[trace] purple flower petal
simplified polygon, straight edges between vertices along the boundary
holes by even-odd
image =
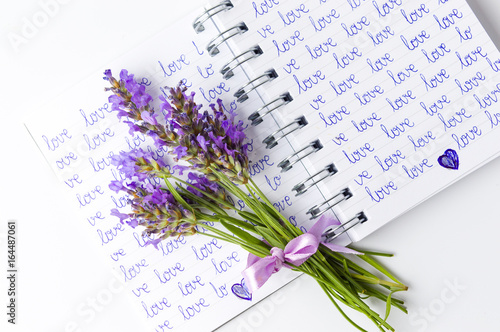
[[[183,146],[178,146],[173,150],[176,155],[178,159],[182,159],[182,157],[187,156],[187,147]]]
[[[207,152],[208,150],[207,146],[208,142],[203,135],[199,134],[198,134],[197,138],[196,136],[197,141],[202,149],[203,149],[203,151]]]
[[[121,181],[118,181],[114,180],[109,184],[109,188],[113,191],[117,193],[121,190],[125,190],[126,189],[123,185]]]
[[[179,175],[183,175],[183,172],[190,169],[188,166],[179,165],[175,165],[172,167],[172,171],[176,171],[176,169],[179,173]]]
[[[143,120],[152,125],[158,125],[158,123],[156,119],[156,114],[152,113],[151,113],[148,111],[144,111],[140,113]]]
[[[153,240],[149,240],[146,242],[146,246],[151,244],[152,245],[158,250],[158,243],[162,242],[161,241],[161,238],[158,238]]]
[[[121,223],[123,223],[123,220],[125,220],[129,218],[130,216],[127,214],[122,213],[118,210],[116,209],[112,209],[110,215],[115,216],[119,218]]]

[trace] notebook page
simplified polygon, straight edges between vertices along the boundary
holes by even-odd
[[[253,70],[255,77],[273,67],[279,76],[264,88],[268,100],[288,90],[294,101],[272,114],[285,125],[304,114],[310,124],[293,134],[295,150],[319,138],[324,148],[303,161],[313,173],[333,161],[340,172],[318,185],[327,198],[348,187],[354,195],[333,208],[345,223],[362,210],[369,220],[348,232],[355,242],[498,155],[500,133],[498,108],[500,55],[465,1],[406,1],[402,0],[288,1],[245,2],[234,0],[236,10],[220,15],[220,20],[229,26],[243,20],[248,25],[249,32],[232,41],[242,50],[257,44],[262,48],[264,54],[248,63],[248,71]],[[444,168],[437,162],[440,155],[451,166],[459,169]]]
[[[142,135],[129,136],[127,125],[119,122],[103,90],[107,83],[102,78],[105,67],[48,105],[37,110],[25,122],[28,130],[57,177],[67,203],[74,207],[75,214],[67,222],[82,222],[87,225],[89,244],[102,248],[103,256],[110,263],[119,279],[123,282],[138,313],[144,320],[144,331],[211,331],[297,276],[298,274],[285,270],[273,277],[253,298],[252,302],[238,299],[231,292],[231,285],[241,282],[241,272],[246,266],[246,253],[238,248],[209,237],[201,236],[172,238],[159,244],[159,250],[145,244],[140,231],[121,224],[117,218],[109,215],[112,208],[125,209],[127,198],[122,193],[117,194],[108,188],[109,181],[122,178],[110,163],[110,157],[122,150],[126,151],[139,147],[153,151],[156,157],[162,158],[166,151],[156,149],[148,138]],[[231,51],[220,45],[221,56],[209,57],[205,48],[211,38],[219,32],[210,22],[205,23],[206,32],[196,35],[191,26],[196,14],[173,26],[109,65],[116,78],[122,68],[129,69],[153,97],[157,97],[165,86],[174,86],[181,80],[196,93],[196,101],[206,106],[221,98],[226,110],[234,110],[242,120],[262,104],[258,100],[246,102],[244,106],[236,103],[233,93],[247,78],[236,76],[225,82],[218,71],[230,59]],[[283,145],[269,153],[260,142],[270,132],[276,130],[276,124],[267,123],[260,128],[249,126],[246,132],[251,140],[250,158],[251,162],[250,174],[279,210],[288,216],[290,221],[305,220],[306,208],[291,196],[292,179],[301,173],[299,168],[288,174],[280,174],[276,162],[293,152],[289,146]],[[313,192],[309,198],[319,200],[318,193]],[[240,209],[244,208],[243,203],[236,200],[235,205]]]

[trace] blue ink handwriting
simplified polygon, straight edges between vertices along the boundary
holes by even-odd
[[[273,43],[276,48],[278,57],[287,52],[291,50],[291,48],[297,44],[299,42],[304,41],[304,39],[301,35],[301,33],[299,30],[295,30],[293,34],[287,39],[279,44],[276,40],[273,40]]]
[[[449,78],[450,76],[445,69],[441,69],[440,71],[429,80],[427,80],[425,76],[422,74],[420,74],[421,79],[424,83],[427,91],[430,89],[436,88],[439,84],[442,84],[445,80]]]
[[[379,5],[377,1],[373,0],[372,3],[378,13],[380,18],[387,16],[393,9],[402,5],[402,0],[389,0],[385,2],[381,5]]]
[[[463,134],[459,136],[455,134],[452,134],[452,138],[454,139],[458,146],[459,150],[467,147],[471,142],[475,140],[480,136],[482,135],[482,131],[476,126],[473,126],[473,127]]]
[[[195,278],[185,283],[178,282],[178,287],[181,293],[184,297],[192,294],[198,287],[198,286],[202,287],[206,285],[202,282],[202,278],[199,276],[195,276]]]
[[[461,12],[457,9],[453,9],[450,14],[447,15],[443,17],[439,18],[435,15],[433,15],[434,18],[438,24],[440,28],[440,30],[444,30],[455,24],[457,20],[461,19],[463,17],[463,13]]]
[[[429,54],[428,55],[427,51],[422,48],[421,50],[422,52],[425,56],[428,61],[428,63],[434,63],[441,58],[446,55],[446,54],[451,52],[451,50],[446,47],[445,43],[442,43]]]
[[[340,109],[336,110],[331,113],[326,117],[325,116],[322,112],[319,112],[319,116],[324,123],[325,124],[325,128],[327,128],[336,124],[343,120],[345,117],[351,114],[346,107],[347,106],[342,106]]]
[[[315,19],[311,16],[309,16],[310,21],[312,25],[315,30],[315,32],[319,32],[321,31],[334,21],[334,20],[339,18],[341,16],[340,15],[335,9],[331,9],[329,13],[317,19]]]
[[[364,119],[359,122],[353,120],[351,121],[353,125],[360,133],[363,132],[369,128],[373,127],[375,123],[375,121],[380,121],[381,119],[376,113],[372,113],[370,116]]]
[[[422,148],[432,141],[433,141],[437,138],[433,135],[432,131],[428,131],[427,133],[422,136],[415,139],[410,135],[407,136],[409,140],[413,145],[415,152],[418,148]]]
[[[361,95],[361,97],[358,93],[354,93],[354,95],[358,100],[360,102],[360,106],[364,106],[371,102],[372,101],[378,96],[383,94],[385,90],[378,85],[376,85],[373,89],[369,90]]]
[[[400,150],[396,150],[396,151],[385,158],[384,157],[383,163],[378,156],[374,156],[375,161],[377,162],[383,171],[384,172],[388,171],[390,168],[400,163],[402,160],[406,159],[406,157]]]
[[[258,6],[255,2],[251,2],[255,12],[255,17],[262,16],[268,13],[270,9],[272,9],[275,5],[279,5],[279,1],[275,0],[264,0],[266,1],[262,1]]]
[[[317,59],[323,55],[329,53],[333,48],[337,46],[337,43],[333,41],[331,37],[328,37],[326,41],[321,43],[317,46],[313,46],[312,49],[309,45],[305,45],[306,50],[308,51],[312,59],[313,60]]]
[[[169,63],[165,65],[160,61],[158,61],[159,64],[164,74],[164,77],[169,77],[173,75],[175,73],[180,71],[186,66],[190,65],[190,61],[186,59],[186,55],[185,54],[181,54],[178,59],[169,62]]]
[[[378,189],[376,189],[373,193],[372,191],[369,187],[365,186],[365,190],[369,196],[372,200],[373,201],[378,203],[384,199],[398,189],[396,185],[393,181],[389,181],[387,184],[382,186]]]
[[[106,128],[105,130],[100,133],[101,134],[93,135],[91,139],[87,134],[83,134],[84,141],[85,141],[89,150],[90,151],[94,150],[102,144],[106,142],[108,138],[114,137],[114,133],[110,128]]]
[[[416,9],[406,14],[405,10],[403,9],[400,10],[402,15],[410,25],[414,23],[424,16],[424,15],[429,13],[430,11],[426,6],[425,4],[420,4],[420,6]]]
[[[374,35],[371,32],[367,31],[367,35],[369,36],[373,43],[375,47],[381,44],[395,34],[392,30],[390,26],[387,26],[378,32]]]
[[[271,34],[272,36],[275,32],[271,25],[268,24],[263,27],[257,30],[257,31],[263,38],[267,38],[269,33],[270,36]]]
[[[309,11],[303,3],[301,4],[300,4],[298,8],[293,9],[283,14],[279,11],[278,10],[278,15],[279,15],[284,25],[284,27],[288,26],[294,23],[300,18],[301,18],[303,14],[308,13]]]
[[[104,193],[100,185],[96,185],[95,187],[81,196],[80,194],[76,194],[77,199],[79,203],[80,208],[90,204],[93,201],[99,196],[96,195],[103,195]]]
[[[386,98],[386,100],[392,108],[394,112],[399,110],[404,106],[409,104],[411,100],[415,100],[416,98],[411,90],[406,90],[408,91],[401,96],[392,101],[390,99]]]
[[[349,74],[351,75],[339,83],[337,84],[336,84],[331,81],[329,83],[332,88],[335,92],[338,97],[347,91],[353,88],[353,86],[359,84],[359,80],[356,79],[355,74]]]
[[[408,41],[405,36],[401,35],[400,36],[401,40],[402,40],[404,45],[411,51],[416,49],[428,39],[431,37],[425,30],[422,30],[419,34],[412,38]]]
[[[358,179],[354,178],[354,181],[360,186],[364,184],[365,179],[368,180],[372,178],[372,175],[367,171],[365,170],[358,174]]]
[[[351,64],[355,59],[361,57],[362,53],[357,47],[353,47],[352,49],[340,57],[335,53],[332,54],[337,64],[337,69],[344,68]]]
[[[498,95],[500,95],[500,83],[499,83],[495,86],[497,87],[485,96],[484,97],[480,97],[475,94],[473,95],[480,107],[480,109],[484,109],[498,102]]]
[[[462,32],[459,27],[455,27],[455,29],[457,32],[460,38],[460,41],[461,43],[468,40],[472,39],[473,37],[470,26],[469,26]]]
[[[136,263],[130,267],[127,268],[122,265],[120,265],[120,269],[123,273],[125,282],[133,279],[139,275],[143,270],[145,267],[149,266],[145,259],[141,259],[138,263]]]
[[[442,95],[440,99],[428,106],[423,102],[420,103],[420,106],[425,110],[428,115],[432,116],[438,112],[439,111],[443,109],[446,104],[450,104],[451,102],[446,95]]]
[[[240,262],[240,259],[238,257],[238,253],[234,251],[235,252],[232,252],[230,256],[227,256],[227,259],[221,260],[223,261],[218,262],[213,258],[212,257],[211,262],[214,268],[216,273],[214,274],[221,274],[228,271],[232,266],[233,268],[233,264]]]
[[[202,310],[202,308],[205,308],[210,306],[210,304],[206,303],[205,299],[200,297],[199,301],[190,306],[187,306],[185,310],[180,304],[178,307],[178,309],[181,313],[184,319],[185,320],[189,320]]]
[[[72,178],[68,178],[70,179],[64,181],[64,182],[68,187],[73,188],[74,188],[75,184],[81,184],[83,181],[80,179],[78,174],[74,174]]]
[[[49,151],[54,151],[64,143],[68,140],[72,138],[72,135],[69,134],[67,129],[63,129],[61,133],[59,133],[56,137],[48,139],[50,138],[46,137],[48,136],[42,135],[42,139],[44,140],[48,147]]]
[[[173,266],[168,268],[160,273],[158,270],[154,269],[154,273],[162,285],[168,282],[174,278],[182,272],[184,272],[185,269],[180,262],[178,262]]]
[[[106,113],[111,113],[112,111],[109,107],[108,103],[104,103],[103,107],[98,108],[96,111],[92,112],[88,115],[91,119],[88,118],[86,113],[81,109],[80,108],[80,113],[84,119],[86,128],[87,126],[92,126],[100,120],[100,119],[104,119],[106,117]]]
[[[417,73],[418,71],[414,64],[410,64],[410,65],[399,72],[395,75],[391,70],[387,70],[387,73],[389,77],[393,80],[395,86],[399,85],[402,83],[414,73]]]
[[[367,58],[366,61],[370,67],[372,71],[372,73],[375,73],[380,71],[394,61],[394,60],[389,53],[385,53],[383,56],[377,59],[373,62],[370,58]]]
[[[213,253],[215,249],[219,249],[219,251],[222,247],[222,246],[218,244],[218,240],[214,238],[209,242],[202,245],[198,250],[193,246],[191,247],[194,253],[195,253],[196,259],[201,261],[203,260]]]
[[[479,46],[474,50],[464,56],[462,56],[457,50],[455,53],[457,57],[460,61],[462,69],[466,68],[470,66],[474,63],[478,61],[479,61],[480,57],[484,58],[487,57],[487,53],[483,53],[483,50],[481,46]]]
[[[448,131],[447,130],[455,127],[462,123],[463,121],[472,117],[472,115],[467,114],[465,108],[463,108],[459,111],[454,113],[456,114],[447,120],[445,120],[442,114],[438,112],[438,117],[444,126],[445,131]]]
[[[460,89],[462,95],[463,95],[469,92],[480,85],[481,83],[479,82],[486,80],[486,78],[482,73],[478,71],[473,77],[467,80],[463,83],[461,83],[458,79],[454,79],[456,84]]]
[[[364,145],[351,152],[348,153],[344,150],[342,151],[345,156],[350,163],[353,164],[357,163],[357,162],[366,157],[367,157],[367,155],[375,150],[371,145],[370,143],[365,143]]]
[[[429,159],[423,159],[421,162],[416,165],[412,166],[409,170],[405,165],[402,165],[402,168],[408,176],[412,180],[416,178],[420,175],[424,173],[424,171],[432,167],[433,167],[433,165],[429,163]]]
[[[366,27],[370,25],[370,21],[368,20],[366,16],[362,16],[359,20],[353,23],[348,27],[345,23],[341,23],[342,28],[344,29],[346,33],[348,38],[349,38],[356,35]]]
[[[325,80],[326,76],[320,71],[322,70],[317,70],[317,71],[305,79],[301,80],[300,81],[294,73],[293,77],[294,79],[297,84],[299,94],[303,93],[301,92],[306,92],[322,81]]]

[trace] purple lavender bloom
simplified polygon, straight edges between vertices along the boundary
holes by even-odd
[[[113,104],[112,108],[118,111],[118,116],[126,116],[131,133],[138,132],[152,137],[157,148],[167,147],[176,160],[185,160],[191,164],[191,168],[207,175],[216,172],[221,172],[227,175],[233,182],[242,184],[247,183],[249,178],[248,167],[247,145],[243,143],[246,138],[243,129],[242,122],[234,123],[235,113],[225,114],[222,101],[217,99],[217,104],[210,105],[212,116],[206,111],[200,113],[201,105],[197,105],[194,100],[195,92],[187,93],[185,85],[180,84],[174,88],[170,88],[168,98],[160,95],[161,111],[165,116],[165,125],[159,123],[156,114],[149,104],[152,100],[151,96],[146,92],[146,87],[136,82],[133,75],[129,74],[125,69],[120,72],[120,81],[115,80],[109,71],[105,71],[105,78],[111,83],[112,87],[108,89],[116,95],[109,100]]]
[[[116,209],[112,209],[110,215],[115,216],[119,218],[121,223],[124,223],[122,222],[130,217],[128,214],[121,213],[119,210]]]
[[[106,69],[108,70],[105,70],[104,75],[105,75],[104,79],[109,81],[112,77],[112,74],[110,69]]]
[[[139,221],[136,219],[129,219],[127,222],[127,223],[130,227],[135,228],[139,225]]]
[[[199,189],[199,191],[191,187],[187,187],[187,190],[199,197],[205,197],[209,202],[210,200],[200,192],[206,193],[223,200],[226,200],[226,196],[225,192],[222,187],[220,187],[218,183],[210,180],[204,175],[200,175],[190,172],[188,175],[188,182],[195,187]],[[216,205],[218,203],[211,202]]]
[[[172,168],[173,171],[178,171],[180,176],[182,176],[184,171],[186,171],[190,169],[190,167],[176,164]]]
[[[153,240],[149,240],[146,242],[146,246],[149,245],[153,245],[158,251],[158,243],[161,242],[162,239],[160,238],[158,238]]]
[[[203,135],[199,134],[198,134],[196,138],[197,142],[203,151],[207,152],[208,151],[208,147],[207,146],[208,142]]]
[[[170,236],[189,235],[195,234],[196,219],[192,212],[184,209],[169,191],[151,183],[146,184],[135,176],[125,183],[123,183],[124,189],[130,196],[130,201],[131,213],[122,213],[116,209],[111,210],[111,215],[118,217],[122,223],[126,223],[130,226],[134,228],[139,226],[144,227],[143,236],[156,243]]]
[[[156,114],[148,112],[149,111],[143,111],[141,114],[142,119],[148,123],[157,127],[158,123],[156,119]]]
[[[178,146],[172,151],[176,154],[176,158],[179,159],[179,160],[183,158],[183,157],[188,155],[187,150],[188,150],[187,147],[183,146]]]
[[[114,180],[109,184],[109,188],[113,191],[117,193],[122,190],[124,190],[126,189],[123,185],[121,181],[118,181]]]

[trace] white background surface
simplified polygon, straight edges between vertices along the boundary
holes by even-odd
[[[133,311],[119,281],[111,272],[97,248],[89,247],[87,238],[79,236],[84,226],[61,202],[56,180],[22,125],[23,118],[92,73],[103,69],[111,60],[192,10],[198,10],[205,0],[177,1],[160,0],[127,1],[32,0],[12,1],[0,0],[0,89],[2,122],[0,133],[0,270],[0,330],[15,331],[141,331],[139,313]],[[500,326],[498,277],[500,270],[498,266],[500,223],[498,204],[500,196],[500,159],[494,161],[357,244],[361,248],[397,253],[395,257],[383,261],[391,270],[410,286],[410,290],[401,296],[406,301],[410,314],[406,315],[394,310],[389,321],[399,331],[498,331]],[[302,277],[225,325],[220,331],[250,332],[255,331],[355,331],[335,310],[313,281]],[[10,218],[18,221],[18,298],[17,326],[7,325],[6,240],[6,223]],[[468,0],[471,6],[496,44],[500,46],[500,3],[496,0]],[[26,38],[26,42],[16,47],[7,39],[11,33],[22,35],[23,26],[44,11],[50,14],[46,22]],[[370,331],[377,331],[368,321],[352,316]]]

